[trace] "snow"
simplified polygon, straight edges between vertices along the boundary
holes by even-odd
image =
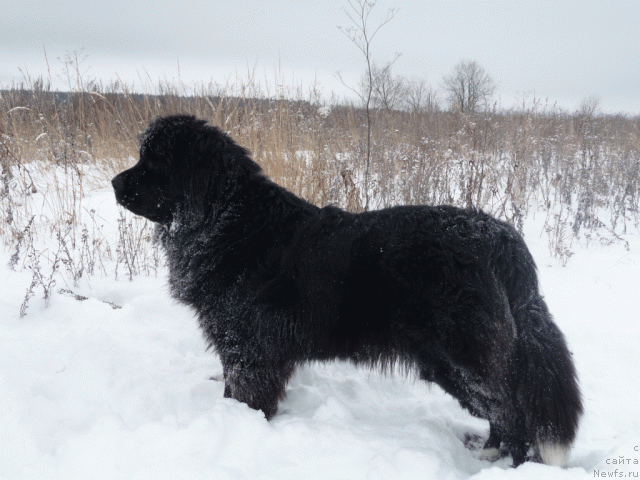
[[[77,285],[57,285],[47,308],[39,290],[29,303],[26,316],[20,318],[20,308],[31,281],[31,271],[8,268],[11,250],[0,252],[0,427],[0,479],[324,479],[558,479],[592,478],[602,476],[638,476],[640,455],[640,360],[637,355],[640,336],[640,233],[625,236],[630,248],[619,242],[609,246],[572,244],[573,255],[565,266],[549,254],[542,216],[525,220],[525,237],[538,263],[542,288],[554,317],[567,338],[580,378],[586,409],[567,469],[528,463],[512,470],[509,458],[492,463],[480,460],[480,451],[464,447],[465,433],[486,438],[488,423],[470,416],[436,386],[429,386],[404,372],[386,376],[339,362],[301,367],[291,380],[277,416],[268,423],[262,414],[223,396],[223,383],[209,379],[222,373],[220,362],[206,347],[192,312],[169,297],[164,268],[155,276],[136,275],[131,282],[122,272],[115,281],[113,264],[105,260],[106,276],[83,277]],[[109,187],[92,193],[84,202],[105,224],[104,235],[116,235],[118,212]],[[62,286],[88,299],[81,301],[71,294],[57,292]]]

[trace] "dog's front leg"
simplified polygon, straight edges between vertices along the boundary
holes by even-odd
[[[268,421],[276,414],[279,400],[283,398],[286,384],[294,370],[294,366],[292,362],[278,365],[276,362],[274,366],[269,365],[265,362],[259,365],[238,363],[224,368],[225,389],[224,398],[232,398],[247,404],[251,408],[263,411]]]

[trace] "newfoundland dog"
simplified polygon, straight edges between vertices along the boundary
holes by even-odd
[[[510,453],[515,467],[528,459],[562,466],[575,437],[582,406],[574,365],[562,333],[556,326],[539,291],[535,262],[515,228],[482,212],[448,206],[402,206],[356,214],[331,206],[318,208],[267,179],[246,151],[217,128],[190,116],[171,116],[155,120],[141,136],[139,163],[112,179],[118,204],[156,223],[156,233],[164,248],[169,264],[169,282],[172,296],[194,308],[205,336],[222,360],[226,395],[263,411],[268,420],[275,414],[289,378],[299,363],[339,359],[370,367],[388,368],[398,362],[415,370],[421,379],[438,384],[472,414],[490,422],[489,436],[482,451],[482,458],[491,459]]]

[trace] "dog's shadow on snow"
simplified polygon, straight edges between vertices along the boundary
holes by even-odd
[[[470,475],[495,466],[508,470],[511,466],[511,458],[507,456],[493,462],[480,460],[481,450],[488,436],[488,422],[473,417],[460,407],[455,399],[447,395],[438,386],[426,384],[403,372],[384,374],[355,367],[348,363],[334,362],[327,364],[311,364],[298,368],[287,386],[286,397],[280,404],[278,413],[271,421],[275,428],[295,422],[303,421],[319,429],[348,431],[355,437],[391,452],[407,449],[414,454],[439,457]]]

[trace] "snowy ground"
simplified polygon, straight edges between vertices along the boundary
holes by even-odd
[[[32,278],[30,272],[0,267],[0,479],[350,479],[456,479],[640,477],[640,360],[638,354],[640,339],[640,235],[628,236],[629,251],[623,245],[572,247],[575,253],[565,267],[548,253],[546,233],[541,236],[541,218],[525,222],[526,239],[538,263],[542,286],[551,310],[569,342],[581,380],[586,410],[567,470],[530,463],[511,470],[509,458],[493,464],[479,460],[479,452],[469,450],[462,444],[466,432],[486,437],[488,424],[470,416],[438,388],[402,375],[386,377],[341,363],[305,366],[295,374],[277,416],[270,422],[243,404],[223,398],[223,384],[208,378],[222,372],[216,355],[207,351],[191,311],[168,298],[163,271],[156,277],[139,276],[130,281],[123,276],[86,279],[71,289],[88,300],[56,293],[46,309],[40,290],[30,302],[26,317],[19,318],[20,307]],[[93,195],[96,210],[115,226],[117,213],[111,192],[107,188]],[[11,251],[0,252],[0,265],[7,265]],[[104,301],[123,307],[117,310]]]

